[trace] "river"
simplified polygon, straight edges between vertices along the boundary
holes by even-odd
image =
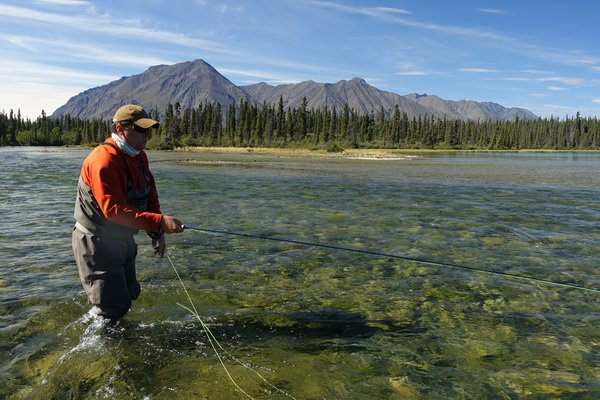
[[[244,233],[426,260],[435,264],[336,249],[187,230],[167,237],[169,259],[155,257],[145,234],[136,235],[139,246],[137,269],[143,292],[125,318],[113,325],[88,316],[89,305],[80,285],[70,246],[74,197],[79,169],[88,149],[20,147],[0,149],[0,398],[183,399],[485,399],[595,399],[600,397],[600,293],[556,285],[541,280],[600,290],[600,153],[424,153],[416,157],[392,159],[354,159],[321,155],[268,154],[257,152],[148,152],[164,211],[195,227]],[[191,308],[185,289],[216,340],[222,366],[200,322],[183,306]],[[499,275],[450,267],[446,264],[493,271]]]

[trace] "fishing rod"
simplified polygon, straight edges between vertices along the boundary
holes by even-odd
[[[355,249],[347,247],[296,240],[292,239],[256,235],[240,232],[211,229],[193,226],[184,224],[181,228],[195,231],[216,234],[243,237],[270,241],[274,241],[313,247],[357,253],[403,260],[438,267],[443,267],[464,270],[501,276],[506,278],[519,279],[529,283],[534,282],[596,293],[600,293],[600,289],[591,288],[572,284],[557,282],[540,278],[531,277],[518,275],[505,272],[489,270],[480,268],[451,263],[434,261],[416,257],[411,257],[400,255],[368,250]]]

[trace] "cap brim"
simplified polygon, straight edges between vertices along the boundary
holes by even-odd
[[[142,118],[133,122],[135,125],[141,128],[145,129],[158,127],[159,124],[160,123],[152,119],[146,118]]]

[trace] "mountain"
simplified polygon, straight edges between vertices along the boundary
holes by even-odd
[[[476,121],[479,120],[514,120],[518,118],[522,120],[536,119],[538,117],[528,110],[521,108],[506,108],[496,103],[488,102],[479,102],[467,100],[454,101],[450,100],[445,100],[437,96],[431,95],[411,93],[411,94],[404,96],[427,108],[436,110],[451,119],[468,119]]]
[[[141,104],[147,110],[157,109],[161,114],[169,103],[179,102],[183,108],[196,107],[206,101],[219,103],[225,107],[232,103],[238,104],[240,100],[253,101],[250,96],[231,82],[210,65],[202,60],[198,60],[191,62],[185,62],[172,65],[161,65],[152,67],[140,74],[122,78],[102,86],[85,91],[71,98],[67,103],[56,110],[51,117],[56,117],[68,114],[75,117],[91,119],[91,118],[110,119],[120,105],[131,103]]]
[[[348,81],[342,80],[334,84],[306,81],[295,84],[288,84],[273,86],[263,83],[240,87],[260,103],[277,104],[281,96],[285,108],[289,107],[296,108],[301,105],[304,97],[306,97],[309,110],[313,108],[334,107],[339,111],[343,109],[346,102],[351,109],[355,109],[359,114],[365,114],[372,111],[379,112],[382,107],[389,116],[393,111],[396,103],[400,110],[411,116],[430,114],[437,116],[443,116],[435,110],[419,104],[412,100],[394,93],[382,91],[368,84],[365,80],[357,78]]]
[[[169,103],[179,102],[182,108],[193,108],[205,102],[220,103],[224,110],[231,104],[238,104],[242,99],[247,102],[277,104],[282,96],[285,107],[298,108],[306,97],[309,108],[335,107],[339,112],[346,104],[361,114],[373,111],[377,114],[382,107],[387,115],[391,115],[396,105],[411,118],[420,115],[463,119],[482,120],[490,119],[497,120],[531,119],[537,117],[528,110],[517,108],[506,108],[496,103],[461,100],[457,101],[444,100],[436,96],[420,95],[414,93],[406,96],[380,90],[368,84],[365,80],[358,78],[331,83],[319,83],[312,81],[272,86],[263,82],[251,85],[238,87],[203,60],[175,64],[152,66],[143,73],[119,79],[102,86],[87,90],[73,97],[64,105],[60,107],[52,114],[53,118],[69,114],[73,117],[88,119],[96,118],[109,120],[120,105],[131,103],[139,104],[148,110],[157,110],[162,113]]]

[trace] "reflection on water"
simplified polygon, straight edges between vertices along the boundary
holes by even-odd
[[[168,237],[170,254],[203,320],[228,352],[296,399],[417,399],[544,398],[589,399],[600,397],[600,311],[597,294],[393,259],[299,245],[187,231],[181,235]],[[596,288],[600,287],[597,249],[600,244],[599,157],[594,153],[568,154],[444,154],[397,160],[358,160],[335,157],[250,154],[217,153],[150,153],[164,211],[180,217],[188,224],[422,258]],[[90,317],[70,250],[71,216],[78,170],[87,150],[0,148],[0,381],[0,398],[245,398],[228,380],[198,322],[176,303],[188,304],[185,294],[168,261],[155,258],[145,236],[140,234],[139,277],[144,290],[127,317],[112,326]],[[255,399],[286,398],[226,355],[225,363],[238,384]]]

